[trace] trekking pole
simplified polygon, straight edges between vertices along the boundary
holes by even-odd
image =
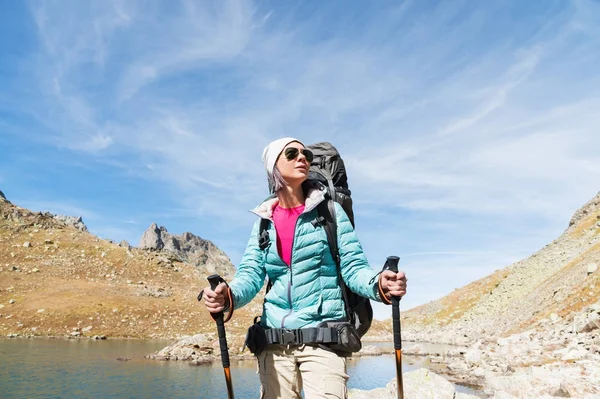
[[[400,313],[399,305],[401,297],[392,296],[392,312],[395,356],[396,360],[397,380],[397,389],[398,399],[404,399],[402,368],[402,347],[401,336]],[[396,273],[398,272],[399,257],[395,256],[388,256],[384,268]]]
[[[234,399],[230,367],[230,363],[225,330],[223,312],[221,312],[214,314],[210,313],[217,325],[217,326],[222,363],[223,365],[229,399]],[[220,282],[224,281],[217,273],[207,278],[211,286],[211,290],[214,291]],[[201,298],[199,295],[199,301]]]

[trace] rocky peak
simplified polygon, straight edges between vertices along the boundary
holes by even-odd
[[[74,216],[56,215],[52,215],[54,219],[58,220],[66,225],[72,226],[83,232],[88,232],[88,228],[87,227],[84,223],[81,216]]]
[[[74,216],[56,215],[50,212],[32,212],[14,205],[8,200],[2,191],[0,191],[0,204],[4,204],[4,211],[5,217],[18,221],[21,221],[33,218],[34,222],[46,228],[56,225],[63,226],[71,226],[83,232],[88,232],[88,228],[84,223],[81,216]],[[56,224],[54,221],[60,222]]]
[[[159,226],[153,222],[143,234],[138,247],[142,249],[157,251],[165,251],[169,253],[179,260],[204,269],[211,274],[217,273],[223,276],[232,275],[234,272],[234,268],[228,256],[210,241],[201,238],[189,232],[185,232],[180,235],[170,234],[164,226]]]
[[[578,225],[581,221],[585,219],[589,216],[596,214],[600,211],[600,191],[595,197],[578,210],[575,213],[571,219],[569,225],[569,227]]]

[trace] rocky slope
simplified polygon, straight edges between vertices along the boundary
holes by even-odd
[[[455,291],[447,296],[404,313],[404,323],[407,327],[407,335],[425,332],[437,342],[465,343],[483,336],[502,336],[527,330],[552,314],[564,317],[576,314],[600,299],[600,273],[597,268],[600,263],[600,193],[575,213],[565,232],[557,239],[529,257]]]
[[[234,270],[226,256],[210,243],[203,241],[199,249],[194,249],[193,243],[202,240],[190,234],[184,235],[184,242],[177,244],[177,237],[168,238],[166,230],[161,231],[161,239],[169,243],[162,250],[131,248],[127,243],[117,244],[90,235],[80,219],[63,218],[47,213],[32,212],[10,203],[2,193],[0,197],[0,334],[4,336],[97,336],[151,338],[174,338],[214,330],[214,323],[196,297],[200,289],[207,285],[206,276],[216,271],[231,276]],[[255,302],[242,309],[227,326],[232,335],[242,335],[261,305],[259,297]],[[181,252],[169,251],[170,245],[179,245]]]
[[[403,338],[411,341],[459,345],[451,349],[428,349],[427,345],[412,347],[407,353],[431,357],[434,362],[447,364],[446,373],[452,381],[481,387],[493,397],[512,398],[600,398],[600,271],[600,193],[575,213],[566,230],[560,237],[533,255],[485,278],[474,282],[438,300],[406,312],[403,319]]]

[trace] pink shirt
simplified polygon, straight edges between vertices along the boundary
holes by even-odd
[[[278,204],[273,211],[273,220],[277,235],[277,246],[278,252],[282,260],[289,266],[291,265],[292,248],[296,224],[299,216],[303,213],[306,206],[302,205],[292,208],[281,208]]]

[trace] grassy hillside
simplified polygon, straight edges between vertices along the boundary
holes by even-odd
[[[207,285],[206,274],[202,269],[167,258],[164,254],[123,247],[74,228],[56,220],[50,215],[33,213],[0,199],[0,331],[2,335],[15,334],[41,336],[87,335],[104,335],[112,337],[169,338],[202,332],[214,332],[214,323],[196,297],[200,289]],[[258,309],[256,302],[239,312],[228,326],[232,334],[242,333]]]

